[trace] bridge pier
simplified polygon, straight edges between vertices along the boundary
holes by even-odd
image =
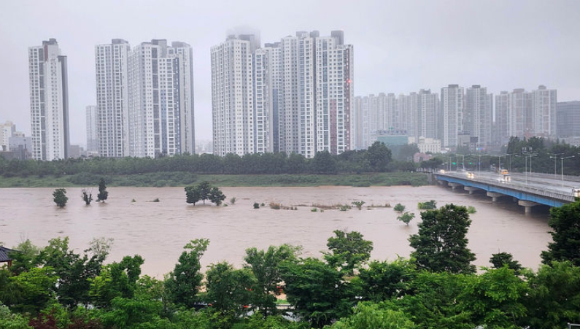
[[[448,185],[451,186],[452,190],[456,190],[456,188],[462,186],[462,185],[458,183],[448,182]]]
[[[476,190],[477,192],[478,188],[468,186],[464,186],[464,190],[468,191],[469,193],[469,195],[472,195]]]
[[[531,201],[519,200],[518,203],[518,205],[523,206],[525,209],[525,214],[530,214],[532,210],[532,207],[537,205],[539,204]]]
[[[503,196],[503,194],[492,192],[487,192],[487,196],[492,198],[492,202],[497,202],[499,198],[499,197]]]
[[[447,182],[442,180],[437,180],[437,182],[439,185],[446,186],[447,184]]]

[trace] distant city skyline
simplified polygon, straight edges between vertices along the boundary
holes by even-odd
[[[195,2],[185,1],[167,1],[160,7],[153,1],[102,1],[98,3],[68,1],[40,2],[24,0],[2,3],[0,13],[0,42],[11,49],[0,54],[0,121],[10,120],[30,136],[27,58],[27,48],[50,38],[56,38],[62,51],[68,58],[70,98],[71,144],[85,144],[85,106],[97,104],[95,92],[95,46],[119,37],[134,42],[155,39],[179,40],[189,43],[193,49],[196,125],[196,139],[211,139],[211,79],[210,48],[223,40],[231,28],[250,25],[260,32],[262,42],[273,42],[293,31],[319,31],[342,30],[346,35],[345,43],[355,46],[355,95],[377,94],[384,90],[397,94],[424,89],[435,91],[450,84],[487,86],[487,92],[497,95],[502,91],[520,88],[531,90],[542,84],[558,90],[558,101],[580,100],[580,85],[577,78],[580,74],[580,46],[576,33],[580,28],[580,4],[576,1],[490,1],[486,3],[458,1],[407,1],[401,2],[367,1],[361,3],[328,1],[295,1],[284,3],[265,1],[234,2],[230,1]],[[46,24],[46,17],[51,17],[50,24]],[[384,19],[386,13],[390,13],[388,20]]]

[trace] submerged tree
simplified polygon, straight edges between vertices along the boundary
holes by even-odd
[[[82,190],[82,194],[81,196],[82,200],[87,204],[85,205],[90,205],[93,199],[92,198],[92,194],[85,189]]]
[[[97,202],[104,202],[107,200],[108,196],[108,191],[106,191],[106,187],[104,178],[101,178],[100,182],[99,183],[99,191],[97,199]]]
[[[65,207],[66,204],[68,200],[68,198],[66,195],[66,189],[61,189],[56,189],[53,193],[53,200],[57,205],[57,206],[61,208]]]
[[[209,182],[205,181],[197,185],[188,186],[184,188],[186,195],[186,202],[194,205],[198,202],[202,200],[205,204],[205,200],[209,200],[210,202],[214,203],[218,206],[224,201],[226,197],[223,193],[218,187],[213,187]]]
[[[415,215],[414,213],[405,212],[400,216],[397,217],[398,220],[403,222],[408,226],[411,220],[414,219]]]

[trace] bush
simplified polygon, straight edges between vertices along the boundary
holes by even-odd
[[[160,199],[159,198],[155,198],[152,202],[160,202]]]
[[[362,206],[366,203],[363,201],[355,201],[351,203],[353,204],[352,205],[356,206],[358,210],[361,210]]]
[[[393,209],[395,210],[395,211],[400,213],[404,211],[406,207],[403,205],[399,203],[398,204],[397,203]]]
[[[233,206],[235,204],[236,200],[235,196],[234,198],[233,196],[230,200],[230,202]]]
[[[281,209],[281,204],[279,203],[273,202],[273,201],[269,203],[269,205],[271,209],[275,209],[277,210]]]
[[[429,200],[431,201],[423,202],[424,203],[419,202],[418,204],[418,208],[422,210],[427,210],[436,209],[436,204],[438,203],[434,200]]]
[[[259,209],[260,208],[260,204],[256,202],[253,204],[253,208],[255,209]]]
[[[312,207],[311,212],[316,212],[319,210],[317,208],[313,208]]]
[[[476,210],[474,206],[468,206],[467,211],[470,214],[475,214],[476,212]]]
[[[61,188],[62,189],[56,189],[53,193],[53,197],[54,197],[53,201],[57,204],[57,206],[61,208],[65,207],[66,204],[68,200],[68,198],[66,195],[66,190]]]

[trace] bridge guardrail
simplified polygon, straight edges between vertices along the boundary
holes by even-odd
[[[568,194],[560,191],[551,191],[523,185],[522,184],[514,183],[513,181],[507,184],[500,184],[495,180],[491,179],[483,178],[468,179],[464,177],[458,177],[454,175],[449,174],[435,173],[435,175],[444,176],[452,178],[456,178],[464,180],[484,183],[498,187],[505,188],[509,188],[523,192],[526,192],[547,197],[554,199],[563,200],[572,202],[576,201],[572,193]]]

